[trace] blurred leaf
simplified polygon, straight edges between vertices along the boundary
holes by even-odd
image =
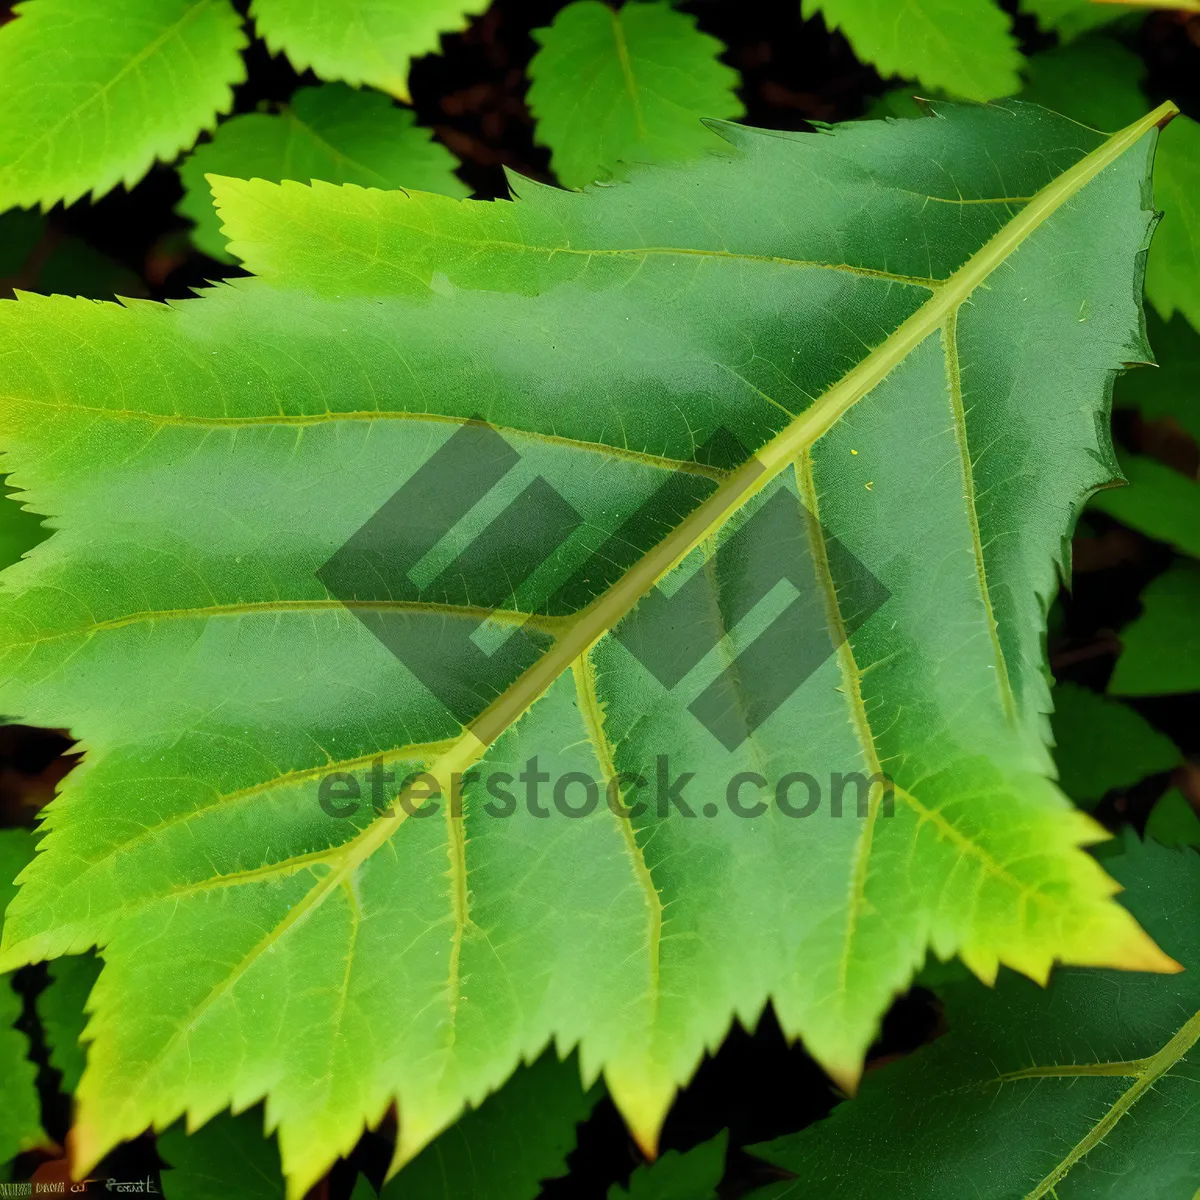
[[[1150,342],[1159,365],[1155,368],[1143,368],[1127,372],[1119,377],[1114,390],[1114,402],[1119,405],[1138,408],[1147,419],[1172,417],[1200,443],[1200,334],[1180,315],[1165,323],[1151,311],[1147,311],[1147,325]]]
[[[1105,864],[1128,890],[1121,897],[1138,918],[1189,970],[1173,975],[1058,968],[1048,990],[1005,970],[993,991],[973,981],[941,987],[950,1033],[914,1054],[866,1075],[858,1097],[840,1105],[828,1119],[751,1151],[798,1177],[752,1193],[755,1200],[850,1200],[879,1196],[892,1200],[1053,1200],[1190,1200],[1200,1179],[1200,930],[1200,856],[1189,850],[1172,850],[1129,836],[1124,854],[1107,859]]]
[[[68,1095],[76,1090],[86,1062],[86,1051],[80,1040],[86,1023],[84,1007],[102,967],[102,961],[93,955],[71,955],[52,960],[48,963],[50,982],[37,996],[37,1012],[48,1045],[50,1062],[62,1075],[60,1090]]]
[[[1052,719],[1060,787],[1081,806],[1090,808],[1113,789],[1126,788],[1154,774],[1173,769],[1181,760],[1181,753],[1172,740],[1149,724],[1138,712],[1126,705],[1067,681],[1054,687],[1055,710]]]
[[[1021,0],[1020,8],[1035,17],[1040,27],[1048,32],[1056,32],[1066,43],[1087,32],[1111,25],[1126,18],[1145,16],[1145,7],[1097,2],[1093,0]]]
[[[566,1158],[575,1145],[576,1124],[587,1119],[602,1090],[582,1091],[576,1058],[560,1062],[551,1051],[529,1067],[518,1070],[502,1088],[444,1132],[383,1187],[382,1200],[531,1200],[539,1194],[541,1181],[566,1173]],[[286,1191],[274,1138],[264,1138],[261,1108],[235,1117],[222,1113],[189,1137],[179,1124],[158,1138],[160,1153],[175,1168],[164,1175],[164,1193],[171,1200],[224,1200],[228,1197],[282,1198]],[[374,1196],[374,1192],[361,1177],[354,1195]]]
[[[1101,490],[1092,497],[1090,505],[1138,531],[1194,556],[1200,557],[1200,484],[1154,459],[1139,455],[1125,455],[1121,457],[1122,469],[1129,482],[1128,486]]]
[[[22,999],[12,988],[9,974],[0,977],[0,1164],[5,1163],[20,1153],[46,1143],[48,1139],[41,1126],[39,1097],[36,1087],[37,1068],[29,1059],[29,1042],[25,1035],[13,1026],[22,1014]],[[3,923],[3,914],[17,890],[12,881],[33,856],[34,836],[25,829],[0,829],[0,928]]]
[[[273,53],[285,52],[298,72],[310,67],[320,78],[374,86],[404,101],[410,100],[407,81],[411,59],[440,51],[441,35],[466,28],[469,18],[486,10],[489,0],[336,0],[254,0],[250,8],[258,32]]]
[[[237,1116],[221,1113],[189,1137],[179,1123],[157,1137],[158,1152],[168,1165],[162,1174],[163,1195],[171,1200],[284,1200],[285,1187],[275,1140],[265,1136],[263,1109],[256,1107]]]
[[[23,210],[14,210],[0,214],[0,289],[19,272],[44,235],[46,222],[44,217],[35,211]]]
[[[49,531],[42,527],[42,517],[23,508],[5,484],[5,477],[0,476],[0,571],[21,559],[22,555],[49,536]]]
[[[721,146],[701,118],[739,117],[744,110],[734,91],[740,76],[717,59],[726,48],[714,38],[697,30],[694,17],[673,10],[667,3],[632,2],[615,11],[598,0],[578,0],[560,11],[551,26],[533,33],[541,48],[531,62],[528,101],[537,123],[536,139],[551,148],[553,168],[563,186],[575,188],[622,174],[620,164],[685,160]]]
[[[1146,104],[1140,85],[1145,72],[1143,60],[1109,37],[1091,37],[1032,56],[1027,67],[1028,84],[1020,94],[1021,99],[1037,103],[1101,130],[1119,129],[1145,110]],[[1112,6],[1091,5],[1096,8]]]
[[[1158,801],[1150,814],[1145,827],[1146,834],[1166,846],[1189,846],[1200,847],[1200,817],[1178,788],[1170,788]]]
[[[1182,312],[1195,328],[1200,328],[1200,124],[1183,115],[1176,117],[1162,133],[1156,155],[1154,177],[1155,201],[1165,214],[1155,236],[1147,267],[1146,293],[1162,317],[1169,318],[1177,311]]]
[[[239,52],[246,42],[239,17],[227,0],[27,0],[15,7],[16,19],[0,27],[0,196],[0,209],[73,202],[88,192],[98,198],[120,183],[132,187],[157,159],[171,160],[232,105],[232,85],[244,79],[245,69]]]
[[[406,188],[465,198],[470,190],[453,174],[458,161],[424,128],[417,126],[412,111],[400,108],[378,92],[357,91],[340,83],[296,91],[289,106],[277,114],[256,113],[237,116],[221,124],[211,142],[200,146],[179,167],[186,194],[177,209],[197,224],[192,236],[196,245],[209,256],[231,263],[205,174],[280,181],[287,179],[308,183],[311,179],[385,189]]]
[[[909,0],[898,13],[894,0],[802,0],[802,16],[810,18],[820,11],[828,27],[842,31],[858,57],[874,65],[884,77],[895,75],[918,80],[927,89],[939,89],[950,95],[981,102],[1013,94],[1020,89],[1019,69],[1024,61],[1010,32],[1011,18],[990,0]]]
[[[609,1190],[607,1200],[716,1200],[716,1189],[724,1173],[728,1132],[724,1130],[713,1138],[685,1152],[668,1151],[652,1163],[641,1165],[633,1173],[626,1189],[614,1184]]]
[[[1200,564],[1182,560],[1151,582],[1142,595],[1143,613],[1121,632],[1123,651],[1118,660],[1108,690],[1111,694],[1133,696],[1173,694],[1200,690]]]

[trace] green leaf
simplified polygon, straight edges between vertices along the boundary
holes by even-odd
[[[6,486],[5,477],[0,476],[0,570],[10,566],[48,536],[48,531],[42,527],[42,517],[25,509],[13,495],[12,490]]]
[[[0,27],[0,185],[0,208],[71,203],[90,192],[95,199],[121,183],[131,188],[157,160],[170,161],[232,105],[232,87],[246,76],[239,50],[246,44],[239,17],[227,0],[27,0],[14,8],[18,18]]]
[[[1140,84],[1145,72],[1143,60],[1110,38],[1096,36],[1048,50],[1031,57],[1027,65],[1028,81],[1020,97],[1060,112],[1097,129],[1118,129],[1144,111],[1145,103]],[[1088,0],[1090,6],[1098,9],[1114,7],[1106,4],[1093,4]]]
[[[1200,847],[1200,817],[1178,788],[1170,788],[1156,803],[1147,820],[1145,829],[1146,835],[1167,846],[1187,846]]]
[[[1133,370],[1120,378],[1113,395],[1117,405],[1136,407],[1148,419],[1173,418],[1200,443],[1200,334],[1180,315],[1165,323],[1152,312],[1147,312],[1148,333],[1159,365],[1157,370]]]
[[[1161,316],[1168,319],[1177,311],[1183,313],[1195,328],[1200,329],[1200,124],[1187,117],[1179,117],[1164,132],[1154,171],[1155,199],[1164,214],[1147,267],[1145,292]]]
[[[724,1173],[728,1132],[724,1130],[713,1138],[685,1152],[668,1151],[652,1163],[636,1167],[626,1189],[614,1184],[609,1190],[607,1200],[716,1200],[716,1189]]]
[[[1105,0],[1021,0],[1020,9],[1033,15],[1044,30],[1057,33],[1064,41],[1069,41],[1081,35],[1113,24],[1126,18],[1145,15],[1145,7],[1110,3]]]
[[[1067,1200],[1190,1199],[1200,1178],[1200,902],[1200,855],[1167,849],[1129,837],[1125,855],[1108,860],[1135,915],[1188,969],[1169,977],[1090,970],[1059,970],[1048,991],[1006,973],[992,992],[973,982],[942,987],[950,1033],[912,1056],[868,1074],[859,1097],[838,1107],[829,1119],[752,1151],[797,1175],[797,1179],[753,1193],[755,1200],[840,1200],[880,1194],[896,1200],[1008,1200],[1015,1197]]]
[[[1103,512],[1136,530],[1194,556],[1200,556],[1200,484],[1177,471],[1149,457],[1133,455],[1121,457],[1121,467],[1129,486],[1101,490],[1092,498],[1091,507]]]
[[[13,1027],[22,1014],[22,999],[13,989],[8,976],[0,976],[0,1098],[0,1166],[20,1153],[46,1143],[48,1139],[41,1126],[40,1103],[36,1085],[37,1066],[29,1059],[29,1043],[24,1033]],[[13,880],[32,858],[34,843],[33,835],[23,829],[0,829],[0,926],[3,926],[3,914],[17,890]]]
[[[539,1194],[541,1181],[566,1173],[566,1155],[574,1148],[576,1124],[586,1119],[599,1096],[598,1088],[586,1094],[580,1086],[576,1060],[561,1062],[550,1052],[530,1067],[519,1069],[509,1082],[441,1135],[383,1188],[382,1200],[531,1200]],[[174,1168],[164,1175],[165,1195],[171,1200],[223,1200],[227,1197],[283,1197],[285,1189],[274,1140],[264,1137],[262,1114],[256,1110],[236,1117],[222,1115],[189,1136],[178,1125],[157,1139],[160,1152]],[[364,1195],[376,1195],[361,1177],[358,1183]]]
[[[1080,846],[1107,836],[1051,783],[1043,624],[1078,508],[1116,469],[1104,419],[1114,371],[1146,355],[1134,283],[1153,218],[1144,198],[1159,110],[1111,139],[1027,105],[935,108],[936,118],[793,134],[724,126],[727,148],[687,164],[641,168],[630,183],[576,193],[519,181],[515,202],[456,201],[430,194],[217,180],[218,205],[234,251],[258,275],[165,307],[26,297],[0,306],[6,361],[0,420],[15,477],[58,532],[6,575],[0,594],[0,709],[77,736],[87,758],[45,813],[50,832],[11,912],[1,966],[101,946],[74,1142],[81,1170],[139,1130],[268,1100],[295,1198],[396,1101],[401,1164],[549,1042],[578,1049],[585,1085],[600,1073],[643,1146],[652,1148],[673,1095],[736,1017],[751,1025],[770,998],[784,1029],[851,1087],[884,1011],[933,949],[992,979],[1001,962],[1043,979],[1054,961],[1150,968],[1166,962],[1113,898],[1114,885]],[[436,549],[446,580],[375,563],[335,597],[316,572],[455,436],[479,437],[497,427],[519,461]],[[781,607],[807,631],[769,655],[779,674],[736,691],[724,713],[763,717],[740,742],[715,736],[691,706],[731,680],[724,663],[776,629]],[[539,479],[582,519],[555,553],[514,575],[526,534],[504,533],[501,513]],[[470,671],[447,649],[425,669],[410,653],[510,632],[519,622],[536,657]],[[707,635],[720,642],[673,688],[641,664],[657,643],[687,653]],[[321,806],[331,770],[378,779],[348,817]],[[382,786],[425,766],[448,802],[415,810]],[[784,568],[798,577],[737,621],[739,599]],[[623,773],[632,816],[599,801]],[[459,501],[480,481],[465,468],[447,476]],[[370,626],[411,638],[398,659]],[[487,527],[479,566],[454,565]],[[562,815],[589,791],[597,808],[582,820]],[[510,816],[492,786],[517,775]],[[764,814],[737,816],[757,791],[762,770]],[[772,707],[765,689],[804,681]]]
[[[340,0],[333,6],[325,0],[253,0],[251,11],[258,32],[273,53],[285,52],[298,72],[310,68],[322,78],[375,87],[407,102],[410,98],[407,81],[411,60],[440,50],[441,35],[465,29],[470,18],[486,10],[489,0]]]
[[[427,1147],[382,1189],[382,1200],[532,1200],[541,1192],[540,1182],[566,1174],[566,1157],[575,1147],[577,1125],[588,1118],[601,1093],[598,1087],[586,1093],[580,1086],[578,1065],[574,1058],[561,1062],[549,1051],[532,1066],[518,1070],[504,1087],[466,1114]]]
[[[1107,793],[1118,788],[1127,788],[1152,775],[1173,769],[1181,760],[1180,752],[1172,740],[1154,728],[1131,707],[1071,683],[1061,683],[1054,688],[1055,709],[1052,722],[1060,784],[1065,792],[1084,807],[1091,808]]]
[[[48,1046],[51,1065],[61,1073],[60,1090],[69,1095],[77,1090],[86,1062],[86,1052],[81,1040],[86,1023],[85,1004],[103,966],[99,959],[91,955],[72,955],[53,960],[49,965],[50,982],[37,996],[37,1012]]]
[[[224,1113],[190,1136],[178,1125],[159,1135],[156,1147],[168,1166],[162,1175],[163,1193],[167,1200],[227,1200],[235,1195],[240,1200],[283,1200],[285,1189],[276,1142],[265,1135],[263,1112],[256,1108],[235,1116]]]
[[[1012,94],[1020,90],[1019,70],[1024,60],[1010,31],[1010,17],[990,0],[910,0],[899,15],[893,0],[801,0],[803,17],[810,18],[820,11],[827,25],[843,32],[858,57],[874,65],[883,77],[897,75],[917,80],[925,87],[965,99],[985,101]]]
[[[701,119],[736,117],[745,111],[733,91],[740,81],[737,72],[717,60],[726,48],[718,40],[697,30],[695,18],[672,9],[668,3],[631,2],[616,10],[597,0],[577,0],[560,11],[551,26],[533,33],[540,47],[529,67],[532,82],[527,99],[537,122],[537,140],[551,149],[554,172],[566,187],[582,187],[594,181],[622,177],[629,164],[679,161],[717,150],[719,143]]]
[[[1114,695],[1138,696],[1171,694],[1200,690],[1200,564],[1184,561],[1175,564],[1148,585],[1142,595],[1142,614],[1121,631],[1122,651],[1107,689]]]
[[[285,178],[307,182],[313,179],[381,188],[411,188],[464,198],[470,191],[454,174],[456,159],[425,130],[417,125],[411,111],[398,108],[380,93],[356,91],[339,83],[296,91],[289,106],[276,114],[242,114],[220,125],[211,143],[200,146],[179,168],[186,193],[178,210],[197,224],[192,238],[201,250],[219,260],[230,261],[205,176],[214,174],[279,182]]]

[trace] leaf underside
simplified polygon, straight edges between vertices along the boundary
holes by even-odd
[[[138,1130],[266,1101],[295,1197],[397,1102],[400,1164],[549,1042],[578,1049],[586,1082],[599,1073],[642,1144],[651,1148],[673,1094],[736,1017],[751,1025],[771,999],[785,1029],[850,1087],[883,1011],[933,948],[991,980],[1002,962],[1043,980],[1053,961],[1164,969],[1172,966],[1111,898],[1115,886],[1079,846],[1103,835],[1050,781],[1043,623],[1074,517],[1090,490],[1116,476],[1105,417],[1115,371],[1148,357],[1136,296],[1152,218],[1146,181],[1159,111],[1111,139],[1026,104],[935,108],[930,119],[789,135],[724,125],[725,151],[581,194],[520,181],[515,202],[218,179],[214,185],[231,248],[256,275],[182,303],[109,305],[27,296],[3,306],[5,470],[58,532],[4,575],[0,598],[0,710],[77,736],[87,756],[45,815],[50,831],[9,914],[2,967],[103,946],[105,965],[93,995],[75,1141],[81,1170]],[[343,604],[316,577],[340,547],[472,417],[498,428],[520,462],[441,547],[447,563],[538,477],[582,517],[574,533],[527,578],[494,564],[429,588],[377,576]],[[637,817],[491,816],[479,774],[463,786],[463,813],[327,815],[317,793],[328,771],[431,771],[449,796],[453,772],[518,775],[533,755],[550,778],[682,775],[695,820],[648,804]],[[780,614],[781,592],[733,619],[753,571],[722,549],[776,505],[804,515],[797,540],[760,552],[812,571],[805,639],[825,646],[804,682],[731,751],[687,709]],[[422,646],[449,643],[486,609],[492,634],[527,615],[547,651],[453,716],[370,629],[408,629]],[[896,796],[796,820],[774,807],[750,821],[725,808],[727,781],[741,772],[890,775]],[[702,627],[727,636],[674,688],[658,682],[618,635],[699,570],[677,638]],[[848,564],[865,564],[887,601],[863,621],[864,578]],[[735,679],[732,712],[758,703]],[[801,676],[792,641],[776,657]]]

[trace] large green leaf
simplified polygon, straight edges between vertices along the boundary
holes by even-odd
[[[47,536],[40,517],[24,508],[6,485],[4,476],[0,476],[0,570],[10,565],[19,559]]]
[[[1020,87],[1018,71],[1023,61],[1010,30],[1011,18],[990,0],[910,0],[901,9],[891,0],[801,0],[802,15],[809,18],[820,12],[829,26],[842,31],[859,57],[875,65],[883,76],[897,75],[920,81],[924,88],[967,99],[985,101],[1015,93]]]
[[[40,1102],[36,1086],[37,1067],[29,1058],[29,1042],[25,1034],[13,1027],[22,1014],[22,998],[12,989],[10,978],[0,975],[0,1167],[20,1153],[48,1141],[41,1127]],[[0,830],[0,927],[4,912],[17,890],[13,881],[33,856],[33,837],[28,831],[21,829]]]
[[[941,986],[950,1033],[926,1049],[870,1075],[859,1098],[841,1105],[827,1121],[753,1150],[798,1178],[754,1193],[755,1200],[849,1200],[879,1194],[898,1200],[1042,1200],[1131,1200],[1192,1200],[1200,1177],[1200,934],[1200,855],[1128,839],[1126,855],[1106,861],[1127,889],[1129,907],[1188,970],[1171,977],[1060,970],[1047,992],[1007,973],[992,992],[971,981]]]
[[[402,100],[409,100],[407,79],[411,60],[439,50],[441,35],[466,28],[469,18],[487,9],[489,0],[339,0],[335,5],[323,0],[253,0],[251,8],[257,31],[273,52],[285,52],[298,71],[310,68],[322,78],[375,86]]]
[[[629,2],[617,11],[597,0],[577,0],[559,12],[552,26],[534,33],[541,48],[530,64],[529,104],[538,122],[537,139],[552,148],[552,165],[561,183],[574,188],[620,175],[622,164],[684,160],[715,149],[719,144],[701,119],[737,117],[744,109],[734,93],[738,73],[716,60],[725,48],[718,40],[696,30],[695,18],[673,10],[668,3]]]
[[[1170,788],[1156,803],[1147,820],[1145,828],[1146,835],[1167,846],[1191,845],[1200,849],[1200,816],[1178,788]]]
[[[322,179],[329,182],[386,188],[409,187],[464,198],[470,191],[453,173],[457,162],[444,146],[433,141],[430,132],[416,125],[412,111],[400,109],[379,93],[356,91],[339,83],[299,90],[278,114],[257,113],[238,116],[220,125],[212,142],[199,147],[179,168],[186,192],[178,210],[197,224],[192,236],[198,247],[213,257],[230,262],[205,176],[209,173],[270,181]]]
[[[725,151],[579,194],[522,182],[517,202],[489,203],[317,184],[216,181],[231,248],[257,276],[166,307],[25,297],[0,307],[7,356],[0,417],[15,477],[58,532],[4,576],[0,597],[0,709],[76,735],[88,756],[47,811],[48,837],[10,913],[2,965],[103,946],[74,1142],[81,1170],[138,1130],[267,1100],[295,1197],[396,1101],[400,1163],[548,1043],[578,1048],[585,1082],[600,1072],[643,1146],[652,1147],[673,1094],[737,1016],[753,1024],[766,1002],[845,1086],[852,1086],[883,1011],[933,947],[990,979],[1004,962],[1042,980],[1055,960],[1128,967],[1165,965],[1082,845],[1105,834],[1050,782],[1043,624],[1078,508],[1116,470],[1104,419],[1114,372],[1147,356],[1134,287],[1152,220],[1145,183],[1161,109],[1111,138],[1024,104],[935,109],[932,119],[791,135],[725,126]],[[315,573],[448,443],[478,445],[487,427],[490,421],[518,461],[436,548],[432,582],[369,555],[338,601]],[[533,488],[572,505],[581,524],[539,567],[500,515]],[[461,807],[386,803],[381,769],[428,767],[449,799],[469,768]],[[383,808],[319,804],[330,771],[372,772]],[[751,735],[722,742],[691,709],[732,682],[730,714]],[[772,698],[724,668],[747,647],[774,668]],[[677,687],[641,664],[657,650],[692,656],[703,658]],[[482,672],[463,666],[532,612],[527,631]],[[757,780],[799,786],[749,820]],[[585,820],[564,817],[591,781],[598,806]],[[480,482],[464,469],[448,480],[455,504]],[[764,580],[781,585],[743,615]],[[400,662],[380,638],[404,637]]]
[[[1144,15],[1145,7],[1112,3],[1107,0],[1021,0],[1020,6],[1022,10],[1035,16],[1040,26],[1047,31],[1055,32],[1066,41],[1134,15]]]
[[[1200,564],[1180,561],[1151,582],[1142,593],[1142,613],[1121,631],[1122,651],[1107,690],[1116,695],[1139,696],[1173,694],[1200,690]]]
[[[14,9],[18,17],[0,30],[0,208],[70,203],[87,193],[100,197],[121,182],[132,187],[157,159],[171,160],[232,105],[232,86],[245,77],[240,52],[246,41],[237,14],[227,0],[26,0]]]
[[[1062,683],[1054,691],[1055,709],[1052,721],[1060,786],[1077,802],[1090,809],[1110,790],[1128,787],[1152,775],[1170,770],[1181,762],[1181,753],[1169,737],[1158,731],[1131,707],[1078,685]]]

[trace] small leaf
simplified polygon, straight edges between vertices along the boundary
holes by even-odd
[[[735,70],[717,61],[725,48],[718,40],[697,30],[695,18],[672,9],[668,3],[631,2],[616,10],[596,0],[577,0],[559,12],[551,26],[533,33],[541,48],[530,64],[529,105],[538,122],[536,138],[552,150],[552,165],[561,183],[571,188],[622,175],[621,164],[678,161],[716,150],[720,144],[701,119],[735,117],[744,111],[733,90],[740,80]]]
[[[1056,745],[1055,760],[1059,770],[1059,782],[1065,792],[1084,807],[1091,808],[1109,791],[1129,787],[1145,778],[1174,768],[1181,760],[1181,753],[1174,743],[1129,706],[1067,681],[1055,686],[1052,724]]]
[[[314,179],[379,188],[407,188],[464,198],[470,191],[455,175],[456,160],[427,130],[416,125],[413,112],[398,107],[378,92],[358,91],[339,83],[298,90],[287,107],[277,114],[256,113],[237,116],[221,124],[212,141],[197,148],[179,168],[186,193],[177,210],[197,223],[192,238],[201,250],[220,261],[233,261],[226,248],[205,175],[210,174],[276,182],[286,179],[308,182]]]
[[[381,1200],[531,1200],[539,1194],[541,1182],[567,1173],[566,1158],[576,1144],[576,1126],[587,1118],[603,1091],[597,1086],[587,1092],[581,1087],[578,1063],[574,1056],[560,1062],[552,1052],[544,1053],[534,1065],[518,1070],[505,1085],[459,1119],[384,1186]]]
[[[336,0],[254,0],[251,9],[257,31],[273,53],[285,52],[298,72],[310,68],[323,79],[341,80],[352,85],[371,85],[405,101],[410,100],[407,80],[411,60],[440,50],[441,35],[465,29],[469,18],[484,11],[490,0]]]
[[[121,182],[131,188],[157,160],[170,161],[232,105],[232,86],[246,76],[239,50],[247,43],[237,14],[227,0],[26,0],[15,8],[16,19],[0,27],[0,112],[0,208],[71,203],[88,192],[99,198]]]
[[[668,1151],[651,1163],[638,1166],[633,1173],[626,1188],[614,1184],[609,1190],[607,1200],[716,1200],[716,1189],[724,1173],[728,1132],[724,1130],[711,1139],[684,1152]]]
[[[37,996],[37,1012],[48,1046],[51,1065],[61,1073],[60,1090],[68,1095],[75,1092],[86,1064],[86,1051],[81,1039],[86,1024],[85,1005],[102,967],[101,960],[93,955],[72,955],[55,959],[48,964],[50,982]]]
[[[1182,115],[1164,131],[1156,159],[1154,175],[1155,200],[1165,213],[1147,264],[1146,293],[1161,316],[1168,319],[1177,311],[1182,312],[1196,329],[1200,329],[1200,124]]]
[[[584,1093],[575,1057],[562,1062],[549,1052],[530,1067],[519,1069],[505,1086],[487,1098],[436,1139],[382,1189],[382,1200],[531,1200],[539,1194],[541,1182],[566,1173],[566,1156],[574,1148],[577,1124],[586,1120],[601,1092],[598,1087]],[[178,1124],[157,1139],[160,1152],[173,1168],[163,1175],[164,1192],[169,1200],[224,1200],[229,1196],[281,1200],[286,1191],[274,1138],[264,1137],[262,1112],[257,1109],[236,1117],[221,1115],[188,1137]],[[361,1176],[354,1194],[373,1197],[374,1191]]]
[[[844,33],[858,57],[873,64],[884,77],[895,75],[918,80],[924,87],[969,100],[985,101],[1013,94],[1020,89],[1019,70],[1023,61],[1010,30],[1010,17],[990,0],[910,0],[900,13],[893,0],[802,0],[802,13],[807,19],[820,12],[828,26]]]
[[[1187,561],[1177,563],[1149,584],[1142,595],[1142,614],[1120,632],[1123,648],[1107,691],[1115,695],[1138,696],[1174,694],[1200,690],[1200,564]]]
[[[20,1153],[46,1143],[47,1138],[41,1127],[40,1102],[36,1086],[37,1066],[28,1058],[30,1046],[26,1035],[13,1027],[22,1014],[22,999],[12,988],[10,975],[2,975],[0,979],[0,1167]],[[34,842],[33,835],[23,829],[0,830],[0,927],[4,912],[17,890],[13,880],[32,858]]]
[[[1136,408],[1149,420],[1171,417],[1200,443],[1200,335],[1182,315],[1176,315],[1167,323],[1148,310],[1147,325],[1151,345],[1158,363],[1157,369],[1141,369],[1128,372],[1120,377],[1114,391],[1114,404]]]
[[[285,1188],[275,1139],[265,1136],[263,1111],[257,1107],[237,1115],[221,1114],[189,1137],[179,1124],[158,1136],[157,1147],[167,1166],[162,1175],[163,1194],[169,1200],[264,1200],[283,1200]]]
[[[1092,498],[1091,507],[1154,539],[1164,542],[1188,554],[1200,557],[1200,483],[1152,458],[1140,455],[1123,455],[1120,466],[1128,481],[1128,486],[1103,489]]]
[[[46,538],[50,532],[43,527],[41,517],[23,507],[6,485],[4,476],[0,476],[0,571],[19,560],[26,553]]]
[[[1145,828],[1146,835],[1166,846],[1191,846],[1200,848],[1200,816],[1178,788],[1170,788],[1156,803],[1147,820]]]
[[[840,1105],[829,1118],[795,1134],[752,1148],[753,1152],[797,1177],[752,1193],[753,1200],[854,1200],[881,1195],[891,1200],[1150,1200],[1191,1200],[1200,1176],[1200,858],[1191,850],[1170,850],[1128,835],[1125,853],[1105,861],[1127,890],[1121,898],[1187,969],[1168,976],[1093,970],[1058,970],[1048,990],[1005,972],[991,991],[972,981],[940,987],[950,1033],[912,1055],[868,1074],[858,1097]]]

